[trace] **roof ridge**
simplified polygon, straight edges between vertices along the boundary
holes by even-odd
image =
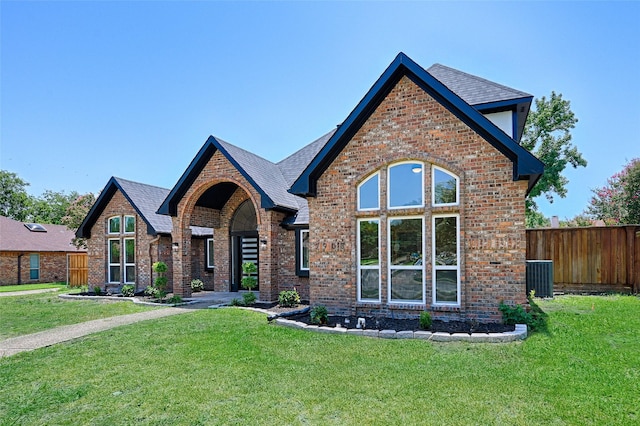
[[[119,177],[115,176],[112,176],[116,181],[121,182],[123,181],[126,182],[141,185],[148,187],[152,187],[155,188],[169,191],[169,189],[155,185],[136,181],[132,181],[132,180]]]

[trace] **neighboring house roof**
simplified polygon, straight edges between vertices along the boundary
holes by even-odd
[[[87,251],[83,249],[78,249],[70,243],[74,237],[74,232],[63,225],[45,224],[41,226],[47,231],[30,231],[24,223],[0,215],[0,251],[52,252],[83,252]]]
[[[403,53],[400,53],[332,136],[314,159],[305,169],[291,187],[290,192],[302,196],[315,196],[317,180],[403,76],[407,76],[427,93],[512,161],[514,180],[528,180],[530,191],[545,170],[543,163],[507,135],[484,116],[436,78],[417,64]]]
[[[171,217],[156,213],[160,205],[169,193],[168,189],[127,180],[121,178],[113,177],[107,183],[76,233],[77,237],[89,238],[91,234],[91,229],[112,198],[116,191],[119,190],[147,225],[147,232],[151,235],[172,233],[172,222]],[[212,235],[212,229],[192,226],[192,236],[203,236]]]

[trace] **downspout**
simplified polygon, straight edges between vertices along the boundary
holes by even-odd
[[[18,256],[18,260],[17,277],[17,284],[20,285],[21,283],[21,259],[24,254],[22,253],[21,252]]]
[[[154,239],[149,242],[149,250],[148,248],[149,254],[149,258],[150,264],[149,262],[150,281],[150,285],[153,285],[153,267],[152,269],[153,261],[152,248],[153,244],[157,243],[161,237],[162,236],[158,235]]]

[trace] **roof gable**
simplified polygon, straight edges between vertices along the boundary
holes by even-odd
[[[158,209],[158,214],[176,215],[178,203],[190,187],[216,151],[220,151],[254,188],[261,195],[261,207],[267,209],[276,209],[293,212],[298,209],[299,202],[296,196],[287,191],[289,185],[280,168],[275,164],[259,156],[237,147],[214,136],[210,136],[190,164],[179,180]]]
[[[543,172],[544,165],[528,151],[519,145],[479,112],[432,75],[417,64],[403,53],[399,53],[389,66],[343,123],[331,137],[315,158],[309,164],[292,185],[290,192],[303,196],[315,196],[317,180],[338,155],[355,134],[403,76],[406,76],[458,118],[466,124],[512,161],[514,179],[529,179],[529,191]]]
[[[46,232],[41,231],[37,232],[30,231],[25,225],[25,223],[6,217],[0,215],[0,251],[19,251],[42,252],[85,252],[86,250],[78,249],[72,245],[72,240],[75,234],[64,225],[44,224],[43,226]]]

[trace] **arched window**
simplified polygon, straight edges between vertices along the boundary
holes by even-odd
[[[424,207],[424,178],[423,173],[424,167],[423,163],[415,162],[405,162],[392,165],[388,168],[387,183],[388,181],[388,205],[390,209],[417,207]]]
[[[120,216],[117,216],[109,218],[108,223],[108,233],[111,234],[119,234],[121,229],[120,225],[121,221],[121,217]]]
[[[380,188],[379,187],[379,172],[377,172],[368,178],[358,186],[358,210],[362,211],[379,209]]]
[[[459,181],[458,177],[443,169],[433,165],[432,172],[432,180],[433,184],[432,199],[432,204],[435,206],[450,206],[459,204]]]
[[[231,232],[257,231],[257,219],[255,209],[251,200],[246,200],[238,207],[234,214],[231,226]]]

